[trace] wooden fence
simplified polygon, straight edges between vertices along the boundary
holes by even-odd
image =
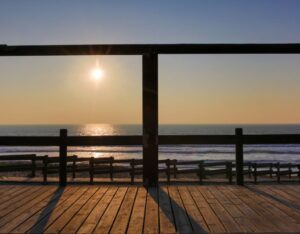
[[[62,129],[60,137],[5,137],[0,139],[2,145],[53,145],[60,146],[61,162],[61,186],[66,183],[65,172],[65,158],[67,150],[67,146],[73,146],[82,145],[86,146],[99,145],[130,145],[143,144],[143,181],[145,185],[156,185],[158,182],[158,144],[235,144],[238,166],[237,171],[241,171],[242,153],[242,144],[289,143],[299,143],[299,135],[280,135],[244,136],[239,129],[234,136],[158,136],[158,59],[160,54],[300,54],[300,43],[286,43],[284,44],[113,44],[65,45],[0,45],[0,56],[59,56],[82,55],[141,55],[142,61],[143,125],[143,136],[119,136],[91,137],[68,137],[66,131]],[[238,184],[243,184],[243,180],[240,174],[238,177]]]
[[[160,135],[158,139],[159,141],[159,145],[231,145],[235,146],[236,181],[238,185],[244,185],[244,175],[243,171],[244,164],[243,149],[244,145],[279,144],[300,144],[300,134],[283,134],[251,135],[244,135],[242,128],[237,128],[235,131],[235,135]],[[59,146],[59,182],[60,186],[65,186],[67,183],[67,147],[72,146],[119,146],[142,145],[142,136],[68,136],[66,129],[60,129],[60,136],[4,136],[0,136],[0,146]]]

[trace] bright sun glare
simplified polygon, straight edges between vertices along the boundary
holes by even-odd
[[[97,67],[98,68],[94,68],[91,72],[91,75],[92,79],[97,81],[100,80],[101,80],[102,76],[103,78],[104,72],[101,68]]]

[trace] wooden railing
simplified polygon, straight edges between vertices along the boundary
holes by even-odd
[[[160,135],[158,139],[160,145],[235,145],[236,181],[238,185],[244,185],[244,176],[243,169],[244,165],[243,150],[244,145],[257,144],[255,145],[266,144],[300,144],[300,134],[275,134],[259,135],[244,135],[242,128],[237,128],[235,131],[235,135]],[[142,136],[68,136],[66,129],[60,129],[60,136],[46,136],[42,137],[38,136],[0,136],[0,146],[59,146],[59,183],[61,186],[65,186],[67,182],[67,159],[67,146],[119,146],[142,145]]]
[[[142,58],[142,102],[143,136],[114,136],[92,137],[68,137],[63,130],[60,137],[5,137],[0,139],[0,144],[5,145],[36,145],[43,146],[52,145],[60,146],[61,162],[61,185],[64,185],[66,180],[64,171],[67,146],[119,145],[131,145],[142,144],[143,148],[143,183],[146,185],[156,185],[158,181],[158,144],[236,144],[236,150],[237,170],[240,171],[243,154],[243,144],[256,144],[299,143],[299,135],[254,135],[244,136],[240,130],[237,131],[235,136],[202,136],[158,136],[158,57],[162,54],[300,54],[300,43],[287,43],[283,44],[130,44],[113,44],[65,45],[0,45],[0,56],[55,56],[86,55],[140,55]],[[237,180],[239,184],[243,185],[243,180],[240,174]]]

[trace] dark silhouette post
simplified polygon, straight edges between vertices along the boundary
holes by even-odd
[[[158,55],[156,54],[151,53],[143,55],[143,182],[144,186],[156,186],[158,183]]]
[[[244,184],[244,176],[243,169],[244,165],[243,152],[243,131],[241,128],[237,128],[235,129],[236,141],[236,147],[235,145],[236,151],[236,179],[237,185],[239,185],[243,186]]]
[[[59,185],[62,186],[66,186],[67,182],[67,141],[66,143],[67,137],[67,129],[60,129],[60,136],[59,155]]]

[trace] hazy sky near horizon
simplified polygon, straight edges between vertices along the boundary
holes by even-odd
[[[48,1],[26,0],[2,0],[0,7],[0,44],[16,45],[21,44],[67,44],[120,43],[124,44],[139,43],[300,43],[300,0],[206,0],[202,1],[182,0],[123,1],[75,0]],[[183,123],[192,124],[218,123],[222,124],[239,123],[300,123],[300,55],[161,55],[159,59],[159,123]],[[141,56],[74,56],[56,57],[0,57],[0,124],[41,124],[110,123],[142,123],[142,83]],[[101,81],[93,81],[90,74],[98,61],[105,73]]]

